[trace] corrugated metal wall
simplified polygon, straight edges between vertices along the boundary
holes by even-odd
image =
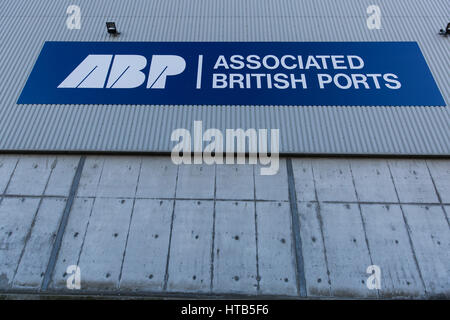
[[[279,128],[281,135],[281,152],[289,153],[431,155],[450,155],[450,115],[448,109],[450,101],[450,39],[438,35],[438,31],[450,21],[450,0],[423,1],[419,0],[236,0],[229,1],[209,0],[95,0],[62,1],[44,0],[1,0],[0,5],[0,150],[79,151],[146,151],[167,152],[171,150],[170,134],[174,128],[191,128],[194,120],[203,120],[205,128]],[[248,106],[144,106],[122,105],[17,105],[16,102],[43,44],[46,40],[59,41],[417,41],[446,102],[447,107],[364,107],[334,106],[330,107]],[[80,5],[82,13],[82,30],[66,29],[66,7],[72,4]],[[369,30],[366,25],[366,7],[372,4],[379,5],[382,11],[382,30]],[[121,35],[112,39],[106,32],[105,24],[107,20],[115,20]]]

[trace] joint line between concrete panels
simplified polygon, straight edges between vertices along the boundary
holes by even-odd
[[[81,156],[74,176],[70,190],[57,233],[56,238],[54,243],[46,270],[41,288],[41,291],[47,291],[56,263],[59,252],[62,242],[63,237],[68,221],[70,213],[76,193],[78,188],[85,162],[87,156]]]
[[[292,231],[294,243],[297,277],[296,276],[297,286],[298,290],[301,297],[307,297],[306,281],[304,267],[304,263],[302,249],[302,242],[300,234],[300,223],[298,210],[294,177],[291,158],[287,158],[286,163],[288,182],[289,198],[291,215],[292,227]]]

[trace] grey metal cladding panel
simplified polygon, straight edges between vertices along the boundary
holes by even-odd
[[[438,30],[448,23],[449,0],[422,1],[418,0],[340,0],[284,0],[280,1],[258,0],[244,0],[223,1],[201,0],[192,1],[164,0],[76,1],[82,12],[82,30],[68,30],[65,25],[67,7],[73,1],[1,0],[0,7],[0,150],[83,151],[147,151],[166,152],[171,150],[170,134],[174,128],[191,128],[193,120],[203,120],[204,127],[227,128],[280,128],[281,152],[288,153],[438,155],[450,155],[450,115],[448,109],[450,102],[450,39],[437,35]],[[395,107],[305,106],[297,107],[275,106],[150,106],[110,105],[16,105],[17,99],[45,41],[417,41],[446,102],[447,107]],[[378,4],[382,11],[382,30],[371,30],[366,27],[366,7],[372,4]],[[116,21],[121,35],[117,38],[110,38],[103,24],[110,19]]]

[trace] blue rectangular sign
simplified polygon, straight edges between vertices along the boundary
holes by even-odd
[[[18,100],[18,104],[116,104],[139,105],[329,105],[394,106],[445,106],[443,98],[416,42],[46,42]]]

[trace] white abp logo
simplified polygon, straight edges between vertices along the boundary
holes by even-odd
[[[147,65],[147,61],[146,57],[139,55],[96,55],[92,54],[87,56],[69,75],[66,79],[59,84],[57,88],[135,88],[140,86],[145,82],[146,76],[142,71]],[[180,74],[185,70],[186,62],[182,57],[174,55],[153,55],[151,61],[146,87],[150,89],[164,89],[166,84],[167,77]]]

